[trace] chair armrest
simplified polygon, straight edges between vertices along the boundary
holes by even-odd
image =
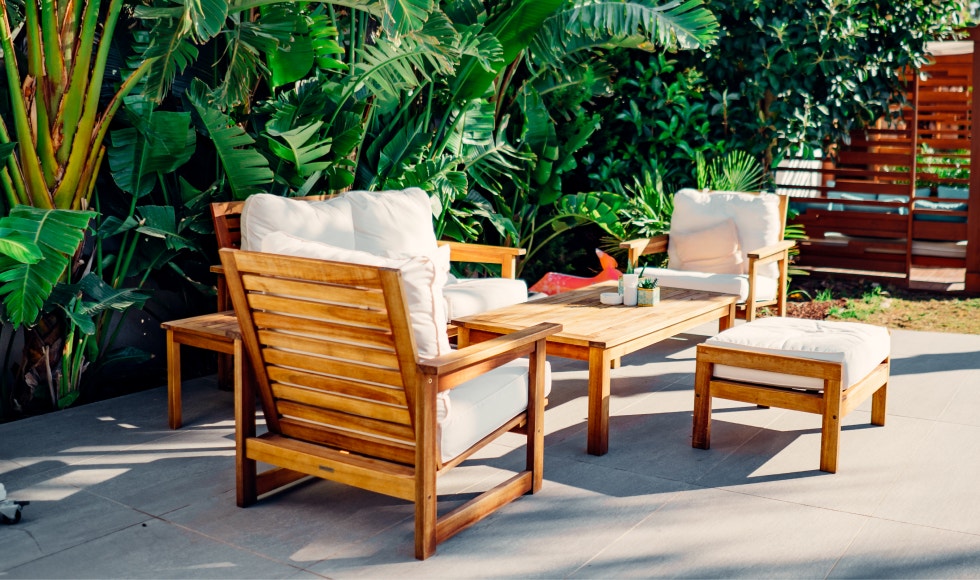
[[[666,252],[668,248],[669,234],[662,234],[648,238],[640,238],[620,243],[619,247],[628,250],[628,259],[629,263],[635,266],[639,258],[644,255]]]
[[[761,260],[772,261],[766,258],[772,258],[786,252],[795,246],[796,242],[792,240],[782,240],[776,243],[757,250],[746,253],[748,258],[754,260]]]
[[[552,335],[562,331],[563,325],[544,322],[524,330],[468,346],[441,356],[420,362],[417,367],[422,374],[439,382],[439,391],[448,390],[470,379],[487,372],[521,356],[529,355],[538,347],[537,343]]]
[[[466,243],[444,240],[439,240],[439,246],[450,246],[450,260],[456,262],[469,262],[500,265],[502,270],[501,277],[514,279],[516,274],[516,258],[526,254],[526,250],[522,248],[512,248],[508,247]]]

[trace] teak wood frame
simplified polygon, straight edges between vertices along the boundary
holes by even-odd
[[[237,501],[243,507],[255,502],[259,496],[310,475],[415,502],[415,556],[421,560],[435,553],[436,545],[525,493],[538,491],[542,485],[543,452],[544,369],[547,337],[561,330],[561,325],[548,323],[425,361],[419,361],[399,270],[223,249],[219,252],[255,381],[239,381],[235,398]],[[528,407],[461,455],[444,464],[437,441],[436,395],[519,357],[529,357]],[[436,475],[456,465],[500,435],[522,425],[527,438],[526,469],[443,516],[437,517]],[[253,386],[259,393],[268,432],[257,437]],[[255,463],[259,461],[278,466],[259,474]]]
[[[789,250],[797,244],[791,240],[784,240],[788,202],[787,196],[778,194],[779,200],[780,230],[780,240],[774,244],[747,252],[748,263],[747,272],[749,283],[748,294],[744,303],[738,305],[738,316],[748,321],[755,320],[757,309],[774,305],[779,316],[786,316],[786,296],[788,285]],[[635,268],[641,256],[668,252],[669,234],[663,234],[655,237],[635,239],[620,243],[620,247],[628,250],[628,263]],[[777,262],[779,274],[775,299],[763,301],[756,299],[756,271],[761,265]],[[761,192],[738,192],[759,196]]]
[[[848,388],[842,389],[843,364],[789,356],[745,351],[737,348],[702,344],[697,347],[692,447],[710,449],[712,396],[767,407],[774,407],[817,414],[822,416],[820,456],[820,470],[831,473],[837,472],[841,422],[843,418],[870,396],[872,397],[871,424],[881,426],[885,425],[887,386],[890,370],[890,359],[886,358],[866,376]],[[824,387],[822,391],[794,389],[720,379],[714,376],[714,365],[723,365],[823,379]]]

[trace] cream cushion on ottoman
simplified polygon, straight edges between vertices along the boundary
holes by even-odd
[[[886,328],[860,323],[810,320],[805,319],[773,317],[758,319],[752,322],[736,326],[706,340],[705,344],[734,347],[747,351],[790,356],[843,363],[842,389],[846,389],[867,375],[890,355],[890,337]],[[822,390],[824,386],[822,379],[721,365],[716,365],[714,377],[769,385]]]

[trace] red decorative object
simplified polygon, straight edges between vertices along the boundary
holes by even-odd
[[[584,277],[554,272],[547,273],[530,288],[530,292],[537,292],[552,295],[587,286],[607,280],[617,280],[621,274],[617,267],[617,261],[610,255],[596,248],[602,270],[595,277]]]

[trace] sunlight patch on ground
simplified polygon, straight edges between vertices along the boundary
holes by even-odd
[[[83,488],[99,484],[129,472],[129,469],[78,469],[18,491],[18,499],[30,501],[57,501],[62,500],[78,492]]]

